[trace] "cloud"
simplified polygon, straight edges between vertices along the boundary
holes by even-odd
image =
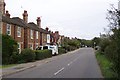
[[[60,31],[60,34],[64,34],[64,35],[72,37],[76,37],[90,39],[94,37],[99,35],[99,33],[103,31],[104,27],[107,27],[107,20],[105,19],[107,10],[109,8],[109,4],[112,3],[116,4],[118,0],[14,0],[5,0],[6,2],[6,7],[10,12],[12,16],[18,16],[22,18],[22,14],[24,9],[28,11],[29,17],[29,21],[31,22],[35,22],[36,24],[36,17],[41,16],[42,16],[42,26],[44,29],[47,25],[51,30],[56,31],[56,30]]]

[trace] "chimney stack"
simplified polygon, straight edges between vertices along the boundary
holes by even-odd
[[[26,10],[25,9],[23,15],[23,19],[27,24],[28,22],[28,14]]]
[[[46,27],[46,31],[50,30],[48,29],[50,28]]]
[[[39,26],[40,29],[41,27],[41,18],[39,17],[37,17],[37,21],[36,19],[37,23],[38,27]]]
[[[10,17],[9,11],[6,11],[6,15],[5,13],[6,17],[7,17],[11,18]]]
[[[59,31],[55,31],[56,34],[59,34]]]

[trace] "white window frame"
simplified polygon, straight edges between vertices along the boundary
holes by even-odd
[[[11,35],[11,25],[9,24],[7,24],[6,30],[7,28],[6,32],[8,34],[6,35]],[[8,28],[9,26],[9,30]],[[8,33],[9,31],[9,34]]]
[[[36,31],[36,39],[38,39],[38,31]]]
[[[33,30],[30,30],[30,36],[32,40],[33,38]]]
[[[30,49],[34,50],[33,49],[33,44],[31,42],[30,47]]]
[[[36,48],[40,47],[39,46],[38,42],[37,44],[36,42]]]
[[[20,54],[21,52],[21,43],[18,43],[18,48]]]
[[[50,34],[47,34],[47,43],[50,43]]]
[[[21,37],[21,27],[17,27],[17,37]]]

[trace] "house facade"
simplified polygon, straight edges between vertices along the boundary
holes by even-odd
[[[2,16],[2,20],[1,33],[4,34],[11,36],[14,40],[18,42],[18,49],[20,53],[23,48],[24,50],[24,28],[25,28],[27,27],[19,22],[20,21],[22,20],[19,18],[10,18],[10,15],[9,18],[6,14],[6,16]],[[15,20],[16,19],[18,20]]]
[[[38,16],[36,20],[37,24],[33,23],[35,22],[29,22],[28,24],[28,14],[26,10],[24,10],[23,15],[22,13],[23,19],[19,18],[20,17],[15,17],[11,18],[9,13],[7,10],[5,13],[5,5],[7,5],[3,2],[5,1],[3,0],[1,6],[3,7],[0,7],[0,10],[2,10],[2,12],[0,12],[2,16],[1,19],[2,20],[0,24],[1,25],[0,28],[0,33],[5,34],[10,36],[15,40],[18,42],[18,48],[20,53],[23,49],[28,48],[32,48],[30,49],[34,50],[39,46],[43,46],[47,44],[50,44],[51,42],[51,34],[49,30],[49,28],[44,29],[42,28],[41,27],[41,18],[39,17]],[[55,39],[56,41],[56,36],[55,34],[53,38],[52,38],[54,42],[56,42]]]
[[[42,29],[41,26],[41,18],[39,17],[38,16],[36,20],[37,22],[37,26],[39,27],[40,31],[40,45],[43,46],[50,43],[50,32],[46,29]]]
[[[28,47],[32,49],[33,50],[35,50],[39,45],[40,47],[40,36],[41,38],[40,34],[40,30],[36,24],[32,22],[28,23],[29,26],[28,31],[28,37],[29,35],[28,43]]]

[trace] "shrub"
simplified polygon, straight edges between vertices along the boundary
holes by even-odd
[[[18,45],[16,41],[10,36],[6,35],[2,35],[2,64],[10,64],[11,63],[10,60],[11,56],[14,55],[14,52],[18,52],[18,46],[17,48]]]
[[[58,52],[59,54],[63,54],[67,52],[66,51],[64,48],[60,47],[59,49],[58,47]]]
[[[22,50],[20,55],[21,59],[20,61],[25,62],[29,62],[34,61],[36,56],[34,51],[30,49],[25,49],[23,50]]]
[[[14,52],[11,56],[10,58],[10,62],[11,64],[15,64],[19,62],[20,58],[20,56],[18,52]]]
[[[36,56],[37,57],[34,59],[39,60],[46,58],[52,57],[52,51],[50,50],[36,50],[35,52]]]
[[[103,53],[105,53],[105,50],[108,45],[109,47],[110,41],[109,39],[102,39],[99,45],[100,47],[100,51]]]

